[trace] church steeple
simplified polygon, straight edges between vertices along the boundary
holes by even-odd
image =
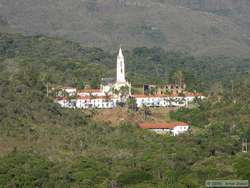
[[[118,57],[123,57],[124,58],[122,50],[122,48],[120,46]]]
[[[120,46],[119,52],[117,58],[117,83],[124,83],[126,82],[125,77],[125,67],[124,58],[121,47]]]

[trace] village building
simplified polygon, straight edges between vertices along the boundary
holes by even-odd
[[[110,94],[114,93],[113,92],[113,86],[115,85],[116,81],[116,79],[114,78],[102,78],[101,81],[100,89],[105,93]]]
[[[137,106],[140,107],[144,106],[153,107],[183,107],[188,105],[194,101],[195,99],[199,99],[203,100],[205,97],[200,94],[188,93],[184,94],[186,95],[181,96],[172,94],[170,95],[142,95],[144,94],[138,95],[132,95],[136,100]]]
[[[191,126],[190,124],[183,122],[177,122],[165,123],[160,123],[148,122],[139,124],[139,125],[140,128],[149,130],[154,132],[158,134],[169,134],[175,136],[179,135],[180,134],[188,132],[190,130]]]
[[[185,99],[185,97],[172,96],[154,95],[149,96],[145,95],[134,95],[138,107],[146,106],[149,107],[181,107],[187,105],[187,103]]]
[[[91,96],[96,97],[100,97],[104,96],[103,97],[107,95],[105,92],[99,89],[89,89],[85,90],[82,90],[77,92],[77,95],[81,97],[89,97]]]
[[[149,94],[164,95],[168,94],[179,95],[184,94],[186,91],[186,84],[179,85],[177,84],[168,84],[162,85],[148,84],[144,84],[143,87],[143,93],[145,94]]]
[[[91,108],[103,109],[112,108],[116,107],[116,99],[107,98],[107,97],[100,96],[98,97],[92,97],[94,98],[88,97],[81,97],[77,100],[76,104],[76,108],[86,109]]]
[[[118,100],[114,98],[109,98],[102,96],[81,96],[76,99],[72,99],[70,100],[63,98],[57,100],[59,101],[57,101],[62,107],[66,108],[70,108],[87,109],[93,108],[100,109],[108,109],[115,108],[117,104]]]
[[[185,93],[186,89],[186,84],[179,85],[177,84],[165,84],[167,85],[162,85],[158,87],[157,88],[157,94],[171,93],[171,94],[175,95],[179,95]]]
[[[66,94],[69,96],[73,96],[77,95],[77,89],[76,88],[68,87],[61,87],[63,88],[59,88],[59,91],[57,95],[60,96],[64,96]],[[52,90],[56,90],[56,88],[52,88]]]

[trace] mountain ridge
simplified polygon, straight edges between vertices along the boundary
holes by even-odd
[[[171,50],[187,52],[197,56],[205,55],[244,56],[249,56],[250,48],[250,38],[243,28],[229,17],[221,16],[207,11],[199,10],[193,10],[193,7],[182,3],[183,1],[174,2],[161,0],[148,0],[144,1],[138,0],[134,1],[128,0],[76,0],[72,3],[65,0],[59,1],[42,1],[21,0],[17,2],[13,0],[3,0],[0,7],[0,31],[6,31],[19,32],[26,35],[45,35],[55,37],[62,37],[74,41],[79,42],[84,46],[93,46],[111,49],[115,49],[121,44],[129,48],[140,46],[146,46],[151,47],[156,46]]]

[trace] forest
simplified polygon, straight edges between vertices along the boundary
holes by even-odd
[[[250,59],[219,57],[195,57],[178,52],[167,52],[158,48],[138,48],[125,51],[128,73],[128,78],[133,84],[170,82],[174,81],[172,77],[173,72],[181,70],[185,76],[185,81],[190,90],[198,90],[209,96],[207,100],[199,102],[197,108],[189,109],[182,108],[170,113],[171,119],[190,122],[193,130],[186,134],[176,137],[165,135],[157,135],[148,131],[139,129],[136,124],[125,122],[116,127],[112,127],[105,123],[96,123],[93,119],[91,114],[80,110],[64,109],[54,103],[52,96],[46,96],[46,84],[55,85],[67,85],[83,87],[87,84],[97,87],[101,77],[112,77],[115,73],[115,64],[116,52],[109,52],[96,48],[84,48],[75,43],[59,39],[40,36],[32,37],[18,35],[0,34],[0,183],[0,187],[17,187],[21,188],[46,187],[74,187],[121,188],[125,187],[147,188],[151,187],[188,188],[205,187],[205,181],[209,179],[229,179],[250,180],[250,153],[242,153],[242,139],[250,139],[250,78],[249,73]]]
[[[82,86],[88,84],[94,87],[98,87],[102,77],[115,77],[116,57],[119,50],[110,52],[97,48],[91,48],[83,47],[76,43],[57,38],[51,38],[40,36],[29,37],[16,34],[8,34],[0,33],[0,54],[1,60],[5,65],[10,64],[27,65],[35,67],[42,74],[46,74],[46,78],[52,84],[58,84],[72,86]],[[220,86],[226,88],[231,87],[231,81],[238,82],[244,77],[249,75],[250,69],[250,58],[237,58],[220,56],[214,57],[207,56],[195,57],[182,52],[166,51],[160,48],[153,48],[139,47],[132,50],[123,49],[125,58],[126,69],[128,80],[134,85],[149,83],[169,83],[174,82],[173,77],[173,73],[177,71],[182,71],[184,75],[184,81],[188,83],[188,89],[208,92],[213,88]],[[16,63],[8,63],[11,61]]]

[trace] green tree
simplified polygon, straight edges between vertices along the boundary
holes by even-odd
[[[29,188],[38,187],[44,187],[48,181],[49,179],[49,168],[53,167],[53,164],[42,158],[34,154],[18,153],[15,152],[5,157],[0,159],[0,187],[25,187]]]
[[[127,105],[129,110],[136,111],[138,110],[137,103],[136,104],[136,99],[133,97],[129,97],[127,100]]]
[[[46,88],[46,95],[48,98],[49,94],[49,87],[50,77],[48,73],[46,72],[42,72],[39,77],[42,82],[45,86]]]
[[[100,84],[99,83],[97,79],[96,78],[92,78],[94,79],[91,79],[90,86],[92,89],[98,89]]]
[[[150,115],[152,115],[152,113],[149,107],[148,107],[144,105],[143,105],[141,109],[142,115],[143,113],[144,120],[147,120]]]
[[[184,76],[182,71],[180,70],[179,70],[175,72],[173,76],[174,79],[176,84],[177,84],[181,87],[183,85],[184,81]]]

